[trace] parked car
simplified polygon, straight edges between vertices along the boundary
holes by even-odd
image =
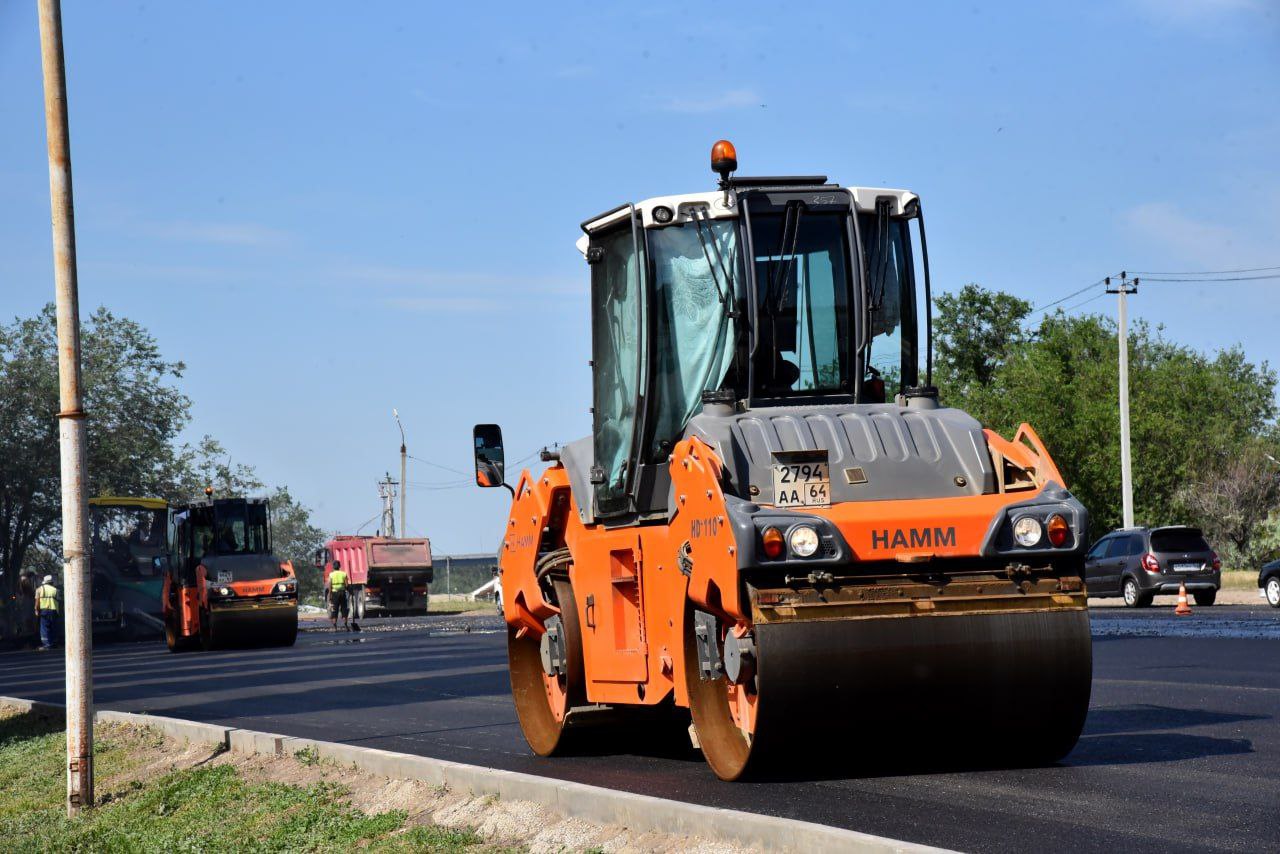
[[[1261,569],[1258,580],[1259,592],[1272,607],[1280,608],[1280,559],[1265,564]]]
[[[1221,562],[1199,529],[1185,526],[1170,526],[1157,528],[1132,528],[1113,531],[1096,542],[1085,557],[1085,580],[1089,595],[1096,597],[1122,597],[1128,607],[1148,607],[1155,595],[1177,593],[1183,582],[1198,606],[1208,606],[1214,603],[1221,581]]]

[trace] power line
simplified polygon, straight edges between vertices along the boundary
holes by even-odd
[[[1214,283],[1264,280],[1280,278],[1280,272],[1266,275],[1244,276],[1217,278],[1164,278],[1157,276],[1142,276],[1142,282],[1174,282],[1197,283]]]
[[[1053,307],[1084,293],[1090,289],[1101,285],[1105,282],[1106,276],[1096,281],[1049,303],[1033,308],[1033,312],[1043,312]]]
[[[453,473],[466,476],[470,473],[445,466],[411,455],[407,455],[409,458],[421,463]]]
[[[1144,276],[1189,276],[1218,275],[1274,271],[1280,271],[1280,265],[1271,267],[1245,268],[1211,271],[1132,271],[1135,275]]]
[[[1104,292],[1097,294],[1063,309],[1061,310],[1065,313],[1068,313],[1087,304],[1095,301],[1107,295],[1107,292]]]

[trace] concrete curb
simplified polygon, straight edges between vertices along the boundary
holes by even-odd
[[[537,803],[563,815],[602,824],[622,826],[634,831],[698,836],[768,851],[825,852],[937,852],[941,849],[808,822],[698,805],[533,775],[401,753],[150,715],[103,710],[95,713],[95,721],[152,727],[176,739],[217,746],[248,755],[290,755],[311,750],[320,758],[387,778],[416,780],[462,792]],[[0,696],[0,704],[58,718],[64,713],[61,705]]]

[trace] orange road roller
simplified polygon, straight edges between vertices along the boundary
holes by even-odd
[[[1073,749],[1086,717],[1093,665],[1081,565],[1089,520],[1033,429],[1025,424],[1008,440],[942,403],[933,385],[929,266],[920,198],[906,190],[842,186],[819,176],[740,177],[732,144],[720,140],[711,150],[718,188],[619,205],[582,223],[578,247],[591,272],[593,434],[542,456],[550,467],[506,484],[501,429],[488,423],[474,428],[477,485],[510,488],[514,499],[499,553],[512,689],[523,734],[538,755],[568,752],[587,729],[615,727],[618,751],[627,750],[649,709],[689,710],[690,735],[718,777],[732,781],[805,756],[845,753],[897,757],[963,748],[981,762],[1024,765],[1054,762]]]
[[[269,504],[266,499],[214,498],[174,508],[172,552],[165,564],[162,597],[166,641],[170,652],[198,646],[206,650],[231,646],[293,646],[298,626],[298,585],[291,562],[281,560],[271,553]]]

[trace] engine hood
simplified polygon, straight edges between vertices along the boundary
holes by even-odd
[[[200,560],[206,569],[206,578],[213,582],[231,583],[245,581],[254,581],[275,580],[285,577],[280,560],[274,556],[267,554],[250,554],[246,555],[206,555]]]
[[[826,451],[829,466],[832,503],[949,497],[984,494],[996,492],[994,467],[980,423],[962,411],[948,408],[910,409],[893,404],[849,404],[838,406],[775,407],[723,414],[707,412],[696,415],[686,428],[685,437],[696,436],[715,450],[725,464],[729,490],[743,498],[766,505],[774,504],[773,466],[776,454],[801,451]]]

